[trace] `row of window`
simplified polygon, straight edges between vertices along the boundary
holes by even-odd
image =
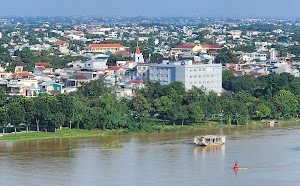
[[[188,83],[192,85],[195,84],[193,85],[200,84],[210,84],[219,82],[221,81],[216,81],[212,80],[210,81],[191,81]]]
[[[120,49],[114,48],[91,48],[90,51],[117,51]]]
[[[187,79],[188,77],[192,78],[196,78],[207,77],[217,77],[222,75],[219,74],[204,74],[200,75],[186,75]]]
[[[156,74],[156,77],[168,77],[168,74]],[[155,76],[153,75],[155,74],[150,74],[151,77]]]
[[[221,70],[221,68],[196,68],[188,69],[187,67],[186,71],[191,71],[189,72],[198,71],[208,71],[209,72],[210,71]]]

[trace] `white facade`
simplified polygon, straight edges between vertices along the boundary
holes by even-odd
[[[222,65],[220,64],[192,64],[190,61],[189,63],[182,65],[180,65],[176,66],[176,70],[175,77],[176,81],[180,81],[184,83],[184,84],[187,89],[191,89],[194,86],[198,88],[202,89],[206,91],[213,91],[217,93],[221,93],[222,91]]]
[[[107,68],[107,64],[105,63],[108,63],[104,60],[88,60],[90,61],[86,61],[85,66],[86,68],[97,69],[102,70],[100,69],[105,69]]]
[[[178,62],[171,62],[169,63],[150,66],[149,71],[149,79],[151,80],[158,81],[164,84],[168,84],[177,81],[183,82],[186,88],[186,89],[190,89],[194,86],[203,90],[207,92],[209,91],[213,91],[219,94],[222,92],[222,64],[193,64],[192,61],[180,61]]]
[[[255,52],[251,53],[248,53],[249,57],[250,57],[255,60],[266,61],[267,59],[267,54]]]

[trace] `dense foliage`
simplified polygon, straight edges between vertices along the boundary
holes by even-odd
[[[32,51],[27,48],[22,49],[24,50],[19,50],[15,51],[14,56],[15,54],[16,58],[12,59],[7,49],[2,47],[0,47],[0,63],[6,63],[1,66],[3,66],[7,63],[9,63],[9,66],[7,68],[8,71],[14,71],[15,66],[20,63],[23,62],[27,64],[27,65],[24,70],[31,71],[35,68],[35,63],[40,62],[48,62],[52,64],[54,69],[63,68],[67,68],[69,63],[73,61],[82,60],[87,60],[87,58],[81,56],[61,55],[61,53],[57,51],[51,51],[43,50],[38,52]]]
[[[54,96],[46,94],[41,94],[35,98],[13,97],[6,101],[5,96],[0,96],[2,107],[0,111],[2,125],[6,126],[9,123],[15,126],[21,123],[34,129],[59,128],[63,126],[72,128],[97,129],[123,129],[133,131],[152,131],[160,125],[189,125],[197,123],[220,122],[227,124],[246,124],[251,120],[274,119],[280,119],[298,117],[300,97],[300,79],[284,72],[280,75],[273,73],[267,76],[263,76],[255,79],[249,76],[235,76],[229,71],[224,71],[223,76],[223,86],[227,91],[221,94],[220,96],[213,92],[205,93],[201,90],[195,87],[190,90],[186,90],[183,84],[179,82],[175,82],[168,85],[162,85],[157,82],[145,82],[145,87],[137,90],[135,96],[131,99],[117,99],[109,86],[102,80],[93,81],[80,87],[76,93],[59,95]]]

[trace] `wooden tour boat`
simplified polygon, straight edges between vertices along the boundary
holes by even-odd
[[[201,136],[195,136],[194,141],[194,143],[198,146],[203,146],[216,145],[220,145],[225,144],[225,142],[226,136],[222,135],[205,135]]]

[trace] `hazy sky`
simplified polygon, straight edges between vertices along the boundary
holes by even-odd
[[[300,0],[1,0],[0,7],[0,16],[71,16],[75,15],[84,16],[198,16],[217,17],[221,16],[232,17],[300,17]]]

